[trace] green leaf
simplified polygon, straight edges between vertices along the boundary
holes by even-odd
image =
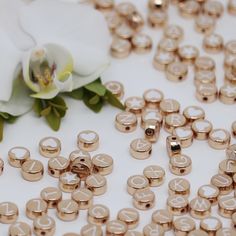
[[[40,113],[41,116],[45,116],[49,115],[49,114],[51,111],[52,107],[50,106],[46,107],[48,108],[43,109]]]
[[[106,89],[104,85],[103,86],[100,79],[97,79],[97,80],[91,83],[84,86],[84,88],[100,96],[104,96],[106,92]]]
[[[1,116],[0,119],[0,143],[3,139],[3,135],[4,125],[4,120]]]
[[[58,131],[60,127],[61,122],[61,118],[54,114],[56,113],[52,112],[50,114],[45,117],[47,122],[51,128],[55,131]]]
[[[122,110],[126,109],[125,108],[125,106],[121,103],[119,99],[108,90],[106,90],[106,96],[105,94],[104,98],[109,104]]]
[[[6,121],[7,123],[12,124],[16,121],[18,117],[14,116],[10,116]]]
[[[100,97],[97,95],[93,96],[93,97],[89,99],[89,104],[93,105],[97,104],[100,100]]]
[[[97,113],[101,110],[103,105],[103,101],[101,100],[96,104],[90,104],[89,102],[91,98],[91,93],[90,96],[87,94],[83,97],[83,101],[86,106],[90,109],[96,113]]]
[[[0,116],[5,120],[9,118],[9,114],[4,112],[0,112]]]
[[[34,101],[33,108],[34,112],[39,116],[41,116],[41,112],[43,108],[42,105],[41,101],[39,100],[41,99],[35,99]]]
[[[83,87],[81,88],[77,88],[79,89],[74,90],[71,92],[64,93],[66,94],[66,95],[74,99],[78,100],[82,100],[84,94],[84,90]]]

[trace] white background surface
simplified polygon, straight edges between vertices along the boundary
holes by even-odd
[[[176,177],[169,172],[168,165],[168,158],[165,147],[166,132],[162,131],[158,142],[154,144],[152,156],[148,160],[140,161],[131,158],[129,151],[129,144],[134,138],[143,137],[143,130],[139,127],[134,133],[126,134],[118,132],[114,127],[114,118],[119,110],[106,106],[100,114],[91,113],[81,102],[68,99],[69,110],[66,117],[63,121],[60,131],[56,133],[50,130],[44,122],[37,119],[32,112],[19,119],[15,125],[6,126],[4,141],[0,144],[1,156],[5,162],[4,174],[0,178],[0,202],[9,201],[16,203],[20,209],[19,221],[25,221],[32,225],[32,221],[25,217],[25,205],[28,200],[39,197],[40,191],[46,187],[58,185],[58,179],[52,178],[46,172],[42,181],[31,183],[22,179],[20,170],[9,166],[7,162],[7,151],[14,146],[26,146],[31,152],[32,158],[42,161],[47,171],[47,159],[40,156],[38,152],[38,143],[41,138],[52,135],[58,137],[62,143],[62,156],[68,157],[69,153],[76,149],[76,137],[80,130],[89,129],[96,131],[100,136],[100,148],[91,155],[98,153],[108,153],[114,158],[114,170],[112,174],[107,176],[108,190],[105,195],[94,198],[94,203],[100,203],[110,207],[111,219],[115,219],[118,211],[125,207],[132,207],[132,198],[126,191],[126,182],[129,176],[136,174],[142,174],[143,169],[150,164],[162,165],[166,172],[166,179],[163,185],[157,188],[152,188],[156,195],[156,206],[152,209],[141,213],[140,226],[136,229],[142,231],[143,226],[150,222],[152,212],[157,209],[165,208],[169,180]],[[132,96],[141,96],[146,89],[155,88],[162,90],[167,98],[177,99],[181,104],[181,111],[188,105],[198,105],[204,108],[206,113],[206,118],[212,122],[215,128],[224,128],[230,130],[231,124],[236,118],[236,105],[223,105],[218,101],[211,104],[201,104],[194,97],[195,88],[193,82],[193,71],[190,72],[187,80],[177,84],[167,81],[163,73],[156,71],[152,66],[152,61],[156,46],[162,35],[162,30],[152,30],[147,27],[143,30],[153,38],[154,46],[152,52],[146,55],[138,55],[132,54],[128,59],[120,60],[113,59],[110,67],[103,76],[103,81],[116,80],[121,81],[125,87],[125,97]],[[191,199],[196,196],[197,190],[201,185],[209,183],[211,176],[217,173],[219,162],[225,158],[225,152],[211,149],[205,141],[194,141],[194,145],[182,151],[191,157],[193,164],[192,172],[185,177],[191,182]],[[181,25],[185,31],[183,44],[191,44],[197,46],[200,50],[202,55],[206,55],[201,48],[202,36],[193,30],[194,20],[186,20],[179,17],[175,8],[171,7],[169,11],[169,22]],[[57,226],[56,235],[60,236],[67,232],[74,232],[79,233],[81,226],[86,225],[86,211],[81,211],[78,219],[72,222],[64,222],[57,219],[55,210],[49,210],[49,215],[55,218]],[[217,23],[216,32],[221,34],[225,40],[236,39],[236,18],[229,16],[225,11],[223,16]],[[222,53],[217,55],[211,55],[217,63],[217,85],[221,86],[223,82],[223,69],[222,65],[224,56]],[[145,0],[133,1],[146,18],[147,9]],[[9,225],[0,224],[0,236],[7,235]],[[230,226],[230,221],[222,218],[225,227]],[[216,216],[217,207],[213,207],[212,215]],[[71,194],[63,194],[64,199],[69,198]],[[173,235],[173,232],[169,232],[165,235]],[[227,1],[220,1],[225,5]],[[234,138],[231,143],[236,143]],[[200,221],[196,221],[198,227]]]

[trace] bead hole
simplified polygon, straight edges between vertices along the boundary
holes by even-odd
[[[79,160],[83,162],[86,160],[82,158],[82,159]]]
[[[172,137],[172,140],[176,140],[176,137]]]
[[[149,155],[151,155],[152,151],[151,149],[149,152]]]
[[[125,130],[128,131],[130,130],[130,127],[125,127]]]
[[[208,98],[207,97],[203,97],[203,101],[208,101]]]
[[[147,203],[145,207],[147,208],[150,208],[151,205],[148,203],[148,205]]]
[[[185,171],[185,169],[180,169],[180,173],[183,174]]]
[[[183,78],[181,75],[179,78],[180,82]]]
[[[55,174],[54,170],[52,170],[50,171],[53,176]]]
[[[43,236],[47,234],[45,232],[41,232],[41,236],[42,234]]]

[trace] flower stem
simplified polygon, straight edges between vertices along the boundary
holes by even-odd
[[[0,115],[0,143],[3,139],[3,135],[4,125],[4,120]]]

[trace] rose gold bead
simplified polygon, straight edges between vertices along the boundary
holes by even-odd
[[[205,118],[205,112],[201,107],[195,106],[189,106],[184,109],[183,114],[185,117],[188,123],[191,124],[196,120],[203,119]]]
[[[163,99],[164,98],[164,94],[159,90],[155,89],[149,89],[145,91],[143,95],[143,99],[145,100],[145,103],[148,108],[152,108],[154,109],[159,108],[160,104],[160,103]]]
[[[148,2],[148,6],[150,10],[165,10],[168,6],[168,2],[169,4],[168,0],[149,0]]]
[[[126,19],[127,23],[132,29],[136,31],[140,31],[143,28],[144,24],[144,20],[141,14],[137,11],[133,11],[131,14],[127,15]]]
[[[129,133],[135,131],[137,127],[138,122],[137,119],[136,115],[130,112],[121,112],[116,115],[115,124],[116,129],[124,133]]]
[[[232,219],[232,225],[235,230],[236,226],[236,211],[234,214],[233,212]]]
[[[215,26],[215,20],[211,17],[205,14],[201,14],[199,15],[198,15],[195,21],[195,28],[197,32],[205,34],[209,34],[210,33],[214,30]]]
[[[47,208],[48,210],[47,202],[39,198],[40,199],[33,199],[29,200],[26,204],[26,215],[28,218],[33,220],[34,219],[45,214],[47,214]]]
[[[166,138],[166,147],[168,156],[171,158],[176,155],[181,154],[181,146],[179,138],[176,136],[171,135]]]
[[[191,125],[194,134],[194,138],[198,140],[207,140],[209,136],[209,134],[212,130],[213,126],[212,126],[211,122],[207,121],[209,120],[200,119],[199,120],[195,120],[192,124],[192,127]]]
[[[31,228],[27,223],[21,222],[18,222],[11,224],[9,228],[8,235],[11,236],[31,236],[32,234]]]
[[[220,229],[222,228],[222,224],[220,220],[218,218],[214,217],[208,217],[208,218],[201,220],[200,225],[200,229],[206,232],[210,236],[215,236],[216,232]]]
[[[48,208],[55,208],[57,206],[58,202],[62,200],[62,193],[58,188],[52,187],[46,187],[48,188],[44,188],[41,192],[40,195],[43,200],[47,203]]]
[[[235,197],[231,196],[225,196],[220,198],[218,204],[219,214],[224,217],[227,218],[231,218],[234,212],[236,212],[236,201]]]
[[[156,28],[160,28],[164,27],[167,23],[168,19],[168,16],[166,11],[162,11],[162,10],[160,11],[151,11],[148,15],[148,22],[151,27]]]
[[[201,186],[198,190],[198,195],[199,197],[207,199],[212,205],[216,205],[218,201],[218,197],[220,193],[219,190],[216,186],[209,184],[210,185],[205,185]]]
[[[233,72],[232,68],[228,68],[230,69],[226,69],[225,72],[225,81],[226,83],[231,85],[236,86],[236,76]]]
[[[155,224],[152,223],[147,225],[143,228],[143,235],[146,236],[153,236],[151,235],[160,236],[164,236],[165,232],[162,226]]]
[[[130,40],[134,34],[134,30],[126,24],[124,23],[120,25],[115,29],[115,35],[120,38],[124,40]]]
[[[236,4],[235,0],[229,0],[228,3],[227,7],[228,11],[228,13],[235,16],[236,14]]]
[[[11,202],[1,202],[0,205],[0,223],[5,224],[9,224],[13,223],[17,220],[19,213],[19,211],[17,205]]]
[[[42,178],[44,173],[44,169],[43,165],[40,161],[34,160],[28,160],[24,162],[21,168],[21,173],[23,178],[28,181],[32,182],[34,181],[38,181]]]
[[[207,217],[211,214],[211,203],[207,199],[199,197],[196,197],[190,201],[190,213],[193,218],[199,219],[203,219]]]
[[[152,223],[157,224],[163,227],[164,231],[168,231],[172,229],[172,227],[173,215],[167,210],[157,210],[152,213]]]
[[[97,133],[93,131],[89,130],[85,130],[81,132],[80,132],[77,137],[77,146],[81,149],[89,152],[97,150],[97,149],[99,145],[99,137]]]
[[[109,210],[106,206],[99,204],[91,206],[88,210],[88,222],[92,224],[98,225],[102,225],[106,223],[108,221],[110,213],[109,214]]]
[[[229,175],[230,177],[234,177],[233,176],[236,172],[236,164],[234,160],[228,159],[224,159],[226,160],[221,161],[219,165],[219,173]]]
[[[113,221],[108,221],[106,225],[106,235],[109,236],[114,236],[118,235],[120,236],[124,236],[124,235],[127,231],[128,230],[127,225],[123,222],[119,220],[111,220]]]
[[[186,18],[193,18],[199,14],[200,8],[200,4],[198,2],[193,0],[188,0],[190,1],[186,1],[181,4],[179,4],[179,11],[181,15],[182,16]]]
[[[162,185],[164,181],[165,176],[165,172],[163,168],[159,166],[155,165],[150,165],[152,166],[147,166],[143,171],[144,176],[148,179],[150,188],[151,187],[154,187]]]
[[[178,41],[176,42],[180,42],[182,40],[184,33],[183,29],[181,29],[183,28],[177,25],[168,25],[164,30],[164,35],[167,39],[168,38]]]
[[[185,196],[177,195],[171,195],[173,196],[169,196],[167,200],[167,207],[168,211],[169,211],[175,216],[179,216],[185,214],[189,213],[188,212],[189,207],[189,203],[186,197]]]
[[[204,70],[209,71],[214,71],[215,69],[215,61],[210,57],[205,56],[201,56],[197,58],[195,62],[195,71],[200,71]]]
[[[225,54],[224,63],[224,68],[225,70],[233,68],[232,67],[233,63],[236,58],[236,54],[227,54],[226,56]]]
[[[166,69],[166,76],[168,80],[175,82],[180,82],[186,79],[187,77],[188,72],[188,68],[184,63],[175,61],[169,64]]]
[[[215,101],[217,99],[218,95],[218,90],[215,84],[201,84],[197,86],[196,91],[196,98],[201,102],[207,103],[211,103]]]
[[[131,14],[135,11],[136,11],[136,9],[135,5],[131,4],[133,3],[127,2],[123,2],[116,5],[116,10],[118,13],[119,14],[124,17],[126,17]]]
[[[226,152],[226,156],[228,159],[229,160],[233,161],[235,164],[236,158],[236,144],[234,144],[230,145],[228,148],[227,146]],[[234,163],[226,163],[230,165]],[[229,169],[233,168],[231,167],[232,168],[227,168]],[[229,165],[228,167],[230,167]]]
[[[232,55],[236,54],[236,40],[230,40],[232,41],[228,41],[225,45],[225,54],[227,55],[230,54],[234,54]]]
[[[111,10],[114,6],[114,0],[95,0],[95,8],[102,11],[107,10]]]
[[[87,188],[92,191],[95,196],[101,195],[105,193],[107,189],[107,182],[105,177],[99,174],[92,174],[86,178],[85,183],[86,188]]]
[[[8,153],[8,161],[11,166],[18,168],[20,168],[25,161],[30,159],[30,154],[29,150],[23,147],[14,147],[10,149]]]
[[[63,173],[68,171],[69,169],[70,164],[69,160],[63,157],[57,157],[53,158],[49,158],[51,159],[48,161],[48,172],[52,177],[59,178],[59,176]]]
[[[118,212],[117,219],[125,223],[130,231],[131,228],[132,229],[136,228],[138,226],[139,222],[139,213],[136,209],[132,208],[126,208],[122,209]]]
[[[154,207],[155,203],[155,196],[154,192],[149,189],[150,188],[146,188],[144,189],[140,189],[136,190],[134,194],[133,195],[133,204],[135,207],[136,208],[140,210],[148,210]]]
[[[160,40],[158,45],[158,49],[160,49],[160,51],[168,52],[170,53],[174,53],[176,52],[178,48],[178,44],[176,40],[169,38],[164,38]]]
[[[194,84],[197,86],[201,85],[202,84],[215,84],[216,82],[216,76],[214,71],[210,71],[203,70],[195,72],[194,80]]]
[[[130,152],[131,156],[135,158],[136,159],[143,160],[149,158],[152,152],[152,146],[151,142],[145,139],[141,139],[140,138],[133,140],[130,145]]]
[[[236,121],[234,121],[231,126],[232,134],[235,139],[236,137]]]
[[[196,58],[199,56],[199,50],[194,46],[189,45],[185,45],[181,47],[178,50],[178,54],[180,58],[180,59],[183,63],[190,64],[190,65],[195,63]]]
[[[203,8],[204,13],[210,16],[210,17],[219,18],[222,14],[224,10],[222,3],[218,1],[208,1],[204,3]]]
[[[132,112],[133,113],[137,115],[141,115],[141,114],[144,109],[145,105],[145,101],[141,97],[137,97],[133,96],[135,97],[130,97],[125,100],[126,111]]]
[[[148,35],[141,33],[137,33],[132,37],[131,42],[133,47],[133,51],[138,54],[144,54],[150,52],[150,51],[152,48],[152,40]]]
[[[149,182],[147,178],[142,175],[132,175],[134,176],[130,176],[127,181],[127,191],[130,195],[134,195],[135,192],[140,189],[144,189],[148,187],[149,187]]]
[[[80,160],[84,158],[87,159],[91,159],[91,154],[90,156],[89,152],[78,149],[73,151],[72,151],[69,156],[70,163],[73,164],[74,161],[79,159]],[[72,166],[71,167],[72,169]]]
[[[117,12],[107,12],[105,15],[105,16],[107,23],[108,27],[112,33],[119,25],[121,25],[123,21],[121,17],[119,16]]]
[[[234,104],[236,101],[236,86],[229,85],[225,85],[221,87],[219,93],[219,97],[220,101],[224,103],[225,104]]]
[[[163,122],[163,118],[160,112],[155,110],[151,110],[149,111],[145,111],[142,113],[141,120],[141,127],[144,129],[147,123],[149,123],[149,121],[154,122],[154,121],[158,123],[159,123],[160,127],[161,127]]]
[[[125,234],[125,236],[143,236],[143,234],[137,231],[127,231]]]
[[[227,130],[221,129],[213,129],[209,134],[208,143],[212,148],[222,150],[220,149],[225,149],[229,146],[231,137],[229,132]]]
[[[221,228],[223,229],[219,229],[216,233],[216,236],[232,236],[236,235],[236,231],[234,229],[230,228]]]
[[[117,38],[113,39],[110,50],[111,55],[116,58],[125,58],[129,56],[131,52],[132,47],[130,42],[129,41],[125,39],[124,39]]]
[[[185,119],[184,115],[177,113],[171,113],[173,114],[168,114],[165,118],[164,128],[168,133],[172,133],[175,128],[182,127],[186,124],[186,117]]]
[[[206,52],[211,53],[218,53],[222,51],[224,47],[224,42],[222,36],[214,33],[213,34],[207,35],[204,37],[203,42],[203,47]]]
[[[93,235],[94,236],[102,236],[103,234],[101,226],[90,224],[88,224],[82,227],[80,232],[81,236],[89,236]]]
[[[183,178],[174,178],[176,179],[172,179],[169,183],[168,186],[169,190],[168,191],[169,195],[179,195],[188,197],[190,193],[190,185],[189,181]]]
[[[153,62],[154,68],[158,69],[156,70],[165,71],[167,69],[168,65],[174,62],[175,58],[174,54],[170,52],[160,51],[156,53],[154,57]]]
[[[43,236],[41,235],[48,236],[53,236],[55,234],[56,226],[55,220],[53,218],[46,215],[42,215],[44,216],[37,217],[33,222],[33,229],[36,236]]]
[[[94,173],[98,173],[102,175],[107,175],[111,173],[112,173],[113,167],[113,161],[112,157],[106,154],[97,154],[92,158],[93,170]]]
[[[54,137],[46,137],[41,140],[40,139],[39,146],[39,151],[42,156],[49,158],[54,157],[56,157],[60,154],[61,150],[61,144],[60,140]]]
[[[192,145],[193,139],[193,132],[191,128],[191,127],[186,126],[184,127],[178,127],[174,129],[172,133],[173,133],[174,136],[177,136],[180,141],[181,146],[182,148],[186,148]]]
[[[173,224],[174,230],[176,236],[181,236],[188,235],[191,231],[195,230],[195,223],[191,218],[187,217],[181,217],[179,218],[175,220],[174,220]]]
[[[4,170],[4,162],[0,157],[0,176],[1,176]]]
[[[115,96],[119,99],[122,99],[124,94],[124,88],[123,84],[117,81],[109,81],[104,84],[107,89]]]
[[[171,159],[170,157],[169,167],[170,171],[175,175],[181,176],[186,175],[190,173],[192,168],[192,163],[191,159],[187,156],[182,154],[176,154],[178,155],[174,155]]]
[[[160,104],[160,111],[163,116],[165,116],[172,113],[178,113],[180,109],[180,105],[179,102],[173,99],[163,99]]]
[[[62,191],[65,192],[71,193],[72,192],[80,187],[81,181],[79,177],[75,174],[71,172],[64,172],[66,173],[62,173],[59,178],[59,186]]]
[[[78,204],[74,201],[70,199],[66,199],[68,200],[63,200],[58,203],[57,208],[57,214],[58,218],[64,221],[72,221],[76,219],[77,219],[79,213],[79,209]]]
[[[188,235],[189,236],[208,236],[208,235],[205,231],[201,230],[195,230],[191,231]]]
[[[161,126],[161,124],[155,120],[149,120],[145,122],[144,130],[145,138],[146,139],[152,143],[156,143],[159,137]]]
[[[223,174],[216,174],[218,175],[214,175],[211,179],[211,184],[215,186],[219,189],[220,193],[220,195],[224,195],[229,194],[232,190],[233,186],[233,182],[232,178],[227,175]]]
[[[78,205],[80,210],[88,209],[92,204],[93,202],[93,195],[92,191],[88,190],[90,189],[83,188],[79,188],[81,189],[75,190],[72,194],[72,196],[71,196],[74,201],[77,202]]]

